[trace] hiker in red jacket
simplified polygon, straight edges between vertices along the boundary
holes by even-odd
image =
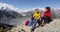
[[[52,14],[52,12],[50,8],[51,7],[45,7],[45,10],[42,15],[41,20],[42,22],[44,19],[44,23],[50,23]]]

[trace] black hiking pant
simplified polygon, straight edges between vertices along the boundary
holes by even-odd
[[[41,23],[44,19],[44,23],[50,23],[51,22],[51,18],[47,17],[41,17]]]

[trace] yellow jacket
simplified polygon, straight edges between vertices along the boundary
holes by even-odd
[[[41,13],[34,12],[33,16],[35,20],[36,19],[39,19],[41,15]]]

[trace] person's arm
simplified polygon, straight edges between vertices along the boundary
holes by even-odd
[[[34,18],[34,15],[33,16]]]
[[[40,16],[36,19],[38,20],[40,17]]]
[[[36,15],[34,14],[35,12],[33,13],[33,17]]]
[[[53,12],[49,12],[49,13],[43,15],[50,17],[51,17],[52,13]]]

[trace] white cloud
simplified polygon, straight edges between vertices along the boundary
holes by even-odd
[[[8,8],[17,12],[23,12],[17,8],[16,8],[9,4],[4,3],[0,3],[0,8],[3,7],[4,7],[4,9]]]
[[[1,7],[13,9],[12,5],[7,4],[3,3],[0,3],[0,5]]]

